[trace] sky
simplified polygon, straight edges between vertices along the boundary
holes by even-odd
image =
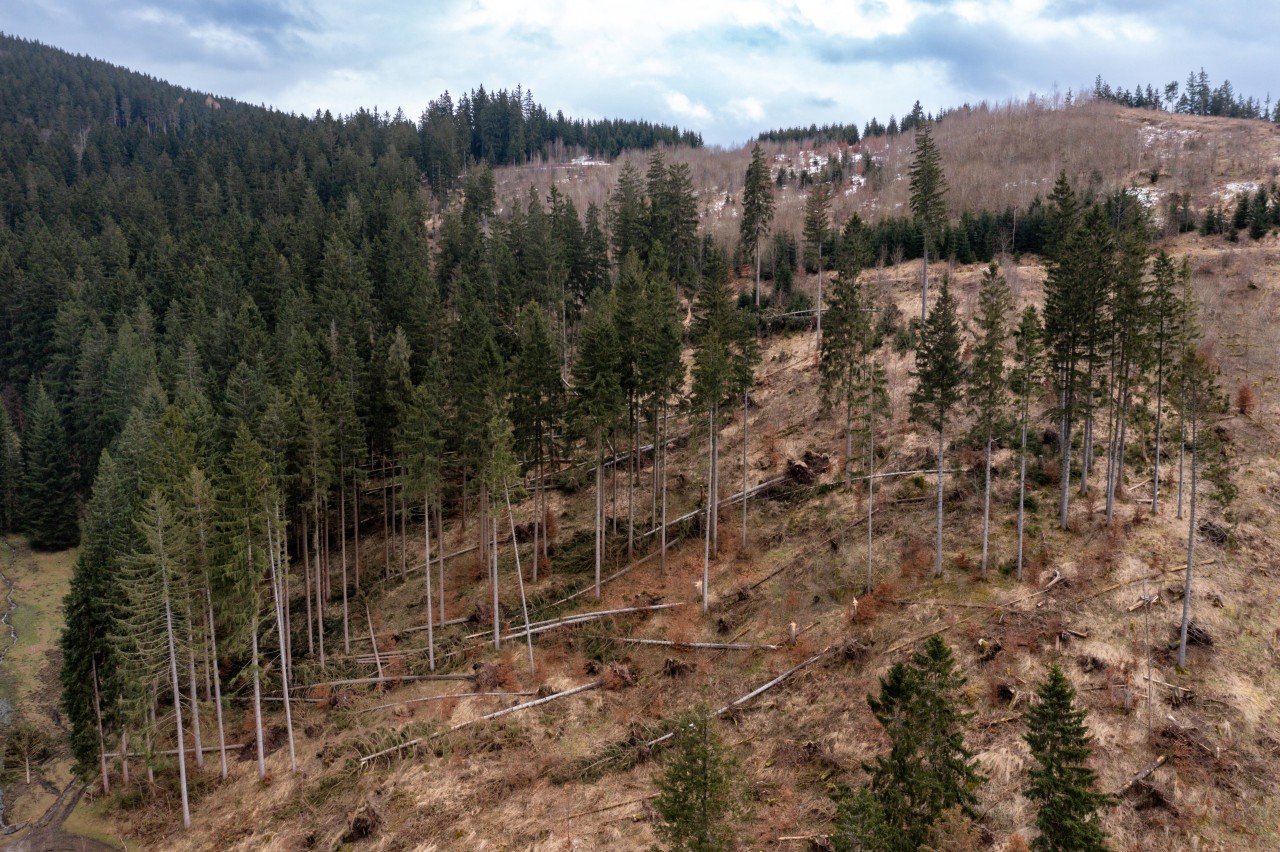
[[[854,0],[644,0],[621,3],[604,0],[309,0],[4,0],[0,7],[0,31],[113,62],[193,89],[309,115],[318,109],[347,114],[362,106],[416,117],[439,93],[524,86],[546,107],[580,118],[641,118],[698,130],[709,144],[733,146],[768,128],[901,117],[918,98],[926,110],[1089,88],[1098,73],[1112,85],[1163,84],[1204,67],[1214,85],[1229,78],[1238,93],[1264,98],[1274,84],[1280,97],[1280,74],[1273,74],[1280,5],[1272,0]]]

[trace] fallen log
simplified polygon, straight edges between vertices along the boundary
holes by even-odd
[[[438,681],[446,681],[469,680],[471,676],[460,674],[439,674],[435,675],[410,675],[364,678],[348,679],[295,685],[290,687],[291,690],[305,690],[320,687],[373,684],[389,682]]]
[[[1165,763],[1167,758],[1165,755],[1160,755],[1156,760],[1140,771],[1122,787],[1116,792],[1115,796],[1120,796],[1137,783],[1144,780],[1148,777],[1157,769]]]
[[[719,650],[748,651],[765,650],[776,651],[780,647],[776,645],[762,645],[727,643],[684,642],[669,640],[622,637],[610,637],[617,641],[628,644],[647,645],[654,645],[696,650]]]
[[[469,692],[465,693],[449,693],[441,695],[415,698],[392,702],[358,710],[353,712],[363,713],[392,708],[398,706],[454,698],[485,697],[505,697],[528,696],[536,693],[530,692]]]
[[[708,718],[717,718],[784,682],[795,674],[811,665],[831,653],[833,649],[829,646],[823,650],[741,697],[729,703],[709,714]],[[673,731],[644,744],[649,748],[671,739],[676,735]]]
[[[603,685],[603,680],[597,680],[589,683],[525,703],[515,705],[453,726],[425,737],[416,738],[361,758],[360,765],[364,766],[372,761],[416,746],[427,740],[435,739],[479,722],[490,720],[536,706],[545,704],[555,700],[599,688]]]

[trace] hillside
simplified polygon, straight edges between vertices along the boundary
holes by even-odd
[[[1141,381],[1114,522],[1105,519],[1106,411],[1101,411],[1091,493],[1071,500],[1067,530],[1057,525],[1059,475],[1053,379],[1045,375],[1033,409],[1025,573],[1016,579],[1017,444],[1004,432],[994,455],[990,570],[980,577],[984,453],[966,412],[949,425],[942,577],[933,578],[935,432],[910,419],[921,266],[907,226],[912,139],[877,138],[858,149],[785,143],[765,148],[778,197],[765,295],[785,265],[795,281],[758,315],[748,311],[750,255],[737,243],[748,151],[666,148],[656,169],[650,155],[475,169],[443,210],[425,195],[417,163],[363,149],[355,120],[325,148],[283,146],[264,159],[176,137],[126,166],[39,171],[59,191],[10,202],[0,234],[0,267],[7,279],[3,459],[60,469],[36,484],[82,508],[82,547],[50,555],[12,550],[19,645],[2,664],[5,700],[55,734],[54,754],[31,785],[6,774],[6,823],[37,818],[78,762],[90,799],[65,829],[152,849],[648,849],[655,843],[654,781],[671,752],[664,739],[682,712],[704,707],[736,756],[752,816],[736,827],[741,848],[829,849],[837,790],[866,783],[865,765],[889,746],[866,701],[892,666],[937,634],[953,649],[964,676],[965,738],[987,780],[976,789],[978,848],[1011,849],[1034,835],[1025,714],[1049,663],[1061,663],[1087,711],[1100,790],[1120,794],[1101,819],[1115,849],[1267,849],[1279,845],[1280,583],[1280,240],[1271,224],[1230,236],[1183,231],[1171,199],[1197,219],[1270,188],[1280,173],[1280,128],[1263,122],[1167,115],[1089,101],[1066,109],[1035,101],[949,114],[935,132],[949,186],[945,261],[930,263],[931,289],[948,276],[969,361],[987,258],[1010,285],[1014,310],[1045,305],[1051,283],[1049,194],[1061,172],[1085,205],[1137,201],[1152,217],[1147,251],[1186,259],[1202,358],[1228,402],[1204,415],[1239,492],[1228,508],[1201,479],[1191,611],[1199,641],[1176,666],[1191,503],[1190,453],[1180,458],[1174,404],[1166,403],[1160,512],[1150,513],[1155,437],[1152,381]],[[816,301],[819,275],[797,256],[809,179],[843,160],[831,214],[837,234],[854,212],[867,224],[860,280],[888,331],[874,356],[887,375],[888,407],[876,431],[876,490],[869,507],[860,442],[844,488],[845,418],[820,402],[820,356],[802,304]],[[715,309],[763,335],[744,393],[719,394],[720,523],[704,607],[708,441],[702,358]],[[614,428],[602,430],[609,376],[594,371],[627,336],[675,341],[677,381],[655,396],[665,430],[656,442],[647,415],[628,420],[627,375],[617,369]],[[185,768],[192,825],[184,830],[173,734],[177,708],[186,714],[184,748],[205,747]],[[168,605],[173,565],[181,654],[161,651],[160,588]],[[58,421],[62,452],[36,456],[37,423]],[[601,599],[593,599],[596,512],[604,516]],[[637,167],[639,202],[618,189],[626,163]],[[5,125],[29,156],[56,150]],[[253,695],[265,696],[260,772]],[[227,777],[221,779],[215,724],[225,726]],[[99,148],[109,152],[127,129],[103,127]],[[822,272],[828,311],[839,269]],[[483,554],[497,541],[496,590]],[[59,667],[66,697],[60,708],[50,680]],[[64,617],[71,629],[56,649],[52,631]],[[660,552],[663,501],[670,549]],[[730,496],[756,486],[745,509]],[[108,763],[111,792],[94,776]]]

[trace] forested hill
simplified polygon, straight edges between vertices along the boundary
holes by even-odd
[[[403,113],[361,109],[348,117],[319,112],[310,119],[247,104],[214,94],[186,89],[122,67],[0,33],[0,117],[7,138],[19,126],[49,142],[49,154],[39,158],[70,181],[77,175],[73,160],[82,154],[90,161],[81,169],[106,168],[142,155],[140,138],[160,135],[171,158],[203,136],[210,136],[232,149],[254,155],[250,163],[237,164],[246,171],[269,165],[260,148],[262,138],[270,136],[310,170],[320,149],[351,146],[375,158],[393,148],[411,158],[437,194],[449,191],[467,164],[510,165],[562,150],[581,149],[591,154],[614,156],[626,149],[647,149],[661,144],[702,146],[701,134],[674,126],[629,119],[578,120],[536,103],[524,89],[488,91],[482,86],[455,99],[447,92],[429,103],[415,123]],[[6,165],[13,165],[12,139],[6,139]]]

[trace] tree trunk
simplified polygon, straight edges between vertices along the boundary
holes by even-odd
[[[325,669],[326,659],[324,641],[324,598],[322,588],[322,577],[324,573],[320,559],[321,550],[320,537],[319,506],[317,502],[314,508],[313,527],[313,552],[316,558],[315,563],[315,572],[316,592],[315,596],[316,614],[316,628],[321,669]]]
[[[628,541],[627,549],[628,562],[632,559],[634,552],[634,514],[635,494],[639,470],[640,436],[638,407],[633,407],[634,414],[633,419],[633,443],[629,467],[628,486]]]
[[[91,667],[93,683],[94,707],[98,733],[100,756],[100,770],[102,782],[103,794],[110,794],[110,785],[105,746],[105,738],[102,718],[99,685],[96,667],[96,659],[91,659]]]
[[[748,392],[744,389],[743,396],[743,446],[742,450],[743,458],[742,489],[743,494],[742,513],[742,545],[744,552],[747,545],[748,519]]]
[[[440,545],[438,562],[439,578],[438,588],[439,602],[439,615],[440,623],[443,627],[445,619],[445,605],[444,601],[445,593],[445,539],[442,514],[443,495],[437,500],[436,513],[437,527]]]
[[[874,375],[874,362],[870,367],[870,373],[872,385],[868,398],[868,476],[867,481],[868,485],[867,544],[867,574],[866,593],[870,593],[873,587],[872,567],[873,541],[873,530],[872,525],[874,505],[875,457],[874,426],[875,420],[874,408],[875,398]]]
[[[942,573],[943,516],[944,470],[943,464],[944,440],[944,431],[940,427],[939,432],[938,457],[937,517],[935,576],[940,577]]]
[[[668,427],[664,419],[657,428],[662,435],[661,462],[662,466],[661,475],[661,516],[660,531],[661,545],[660,565],[663,576],[666,576],[667,536],[667,462],[666,431]]]
[[[188,608],[188,650],[189,700],[191,707],[191,725],[195,755],[195,764],[197,768],[204,768],[203,750],[198,705],[198,683],[195,660],[195,649],[194,638],[189,605]]]
[[[754,301],[755,307],[758,311],[760,307],[761,275],[760,233],[755,234],[755,280]]]
[[[1160,485],[1160,465],[1162,446],[1163,381],[1164,375],[1163,317],[1160,331],[1161,341],[1157,358],[1157,388],[1155,434],[1156,441],[1154,462],[1153,481],[1152,514],[1158,514],[1159,489]]]
[[[123,728],[121,732],[121,745],[120,750],[122,783],[127,788],[130,783],[130,774],[128,756],[129,752],[128,747],[128,728]]]
[[[822,239],[818,240],[818,280],[816,314],[816,324],[815,353],[820,355],[822,338],[822,308],[823,300],[822,261]]]
[[[1028,416],[1028,399],[1024,395],[1021,422],[1020,466],[1019,475],[1019,500],[1017,524],[1017,536],[1018,540],[1016,573],[1018,580],[1022,579],[1024,551],[1025,495]]]
[[[531,677],[536,674],[529,617],[519,553],[519,544],[516,534],[510,499],[509,487],[504,482],[504,490],[512,538],[512,542],[515,559],[518,584],[521,600]]]
[[[211,589],[206,578],[205,593],[205,599],[210,629],[209,635],[212,660],[214,697],[220,759],[220,777],[226,779],[228,772],[225,733],[221,699],[221,678],[218,666],[218,658],[216,640],[216,628],[213,609]]]
[[[358,594],[361,589],[361,559],[360,536],[360,509],[361,497],[358,470],[353,475],[353,498],[354,578],[355,590]]]
[[[983,530],[980,569],[980,574],[984,579],[987,575],[989,538],[991,495],[991,472],[992,436],[988,433],[986,444],[985,459],[985,476],[984,499]]]
[[[928,249],[927,230],[922,233],[923,238],[922,291],[921,327],[923,330],[927,317],[928,281]]]
[[[390,530],[388,497],[387,493],[388,487],[387,483],[384,481],[381,491],[382,495],[383,509],[384,553],[384,559],[385,579],[390,580]],[[386,468],[384,467],[384,475],[386,475]]]
[[[499,587],[499,567],[497,533],[497,527],[496,520],[491,516],[488,523],[492,533],[492,546],[491,550],[492,566],[493,619],[494,625],[494,644],[495,650],[500,650],[500,610]]]
[[[283,590],[280,575],[282,567],[279,563],[280,545],[273,534],[272,522],[268,517],[267,526],[269,567],[280,654],[280,670],[291,771],[297,772],[295,739],[293,730],[290,694],[289,662],[287,651],[287,638],[284,622],[284,609],[287,603],[283,598]],[[345,596],[345,575],[344,577],[344,598]]]
[[[435,662],[433,616],[432,571],[430,506],[425,494],[423,499],[424,517],[424,571],[426,583],[426,622],[428,638],[428,656],[429,670],[435,672]]]
[[[1197,475],[1198,459],[1198,417],[1193,413],[1191,422],[1192,430],[1191,438],[1192,442],[1190,515],[1188,531],[1187,566],[1185,579],[1178,659],[1178,669],[1185,668],[1191,597],[1192,593],[1192,572],[1194,560],[1196,529]]]
[[[309,541],[308,518],[305,509],[302,513],[302,543],[304,566],[304,586],[307,634],[307,651],[308,655],[314,654],[312,600],[311,581],[312,573]]]
[[[596,444],[597,448],[596,487],[596,496],[594,526],[595,537],[594,548],[594,594],[597,601],[601,599],[601,572],[603,541],[603,516],[604,512],[603,447],[601,435],[597,426]]]
[[[339,475],[339,501],[340,505],[339,526],[341,572],[342,592],[343,644],[345,654],[350,655],[350,636],[348,588],[348,569],[346,544],[345,475],[340,462]]]
[[[705,615],[709,610],[709,565],[711,548],[712,528],[714,513],[714,476],[715,464],[714,441],[714,406],[712,406],[709,418],[709,464],[706,526],[704,532],[704,566],[702,588],[702,607]]]
[[[1178,494],[1176,518],[1180,520],[1183,516],[1185,469],[1185,445],[1186,439],[1185,420],[1185,404],[1180,407],[1179,424],[1179,460],[1178,483]]]
[[[251,629],[251,658],[256,751],[258,775],[260,779],[264,779],[266,775],[263,732],[261,688],[260,658],[258,638],[258,613],[255,607]]]
[[[191,821],[188,794],[184,731],[174,622],[169,587],[168,572],[162,554],[161,569],[163,602],[165,614],[166,634],[168,650],[170,680],[175,716],[181,805],[184,828],[190,828]]]
[[[718,404],[713,404],[712,408],[711,437],[712,458],[711,467],[711,521],[712,553],[718,559],[718,544],[719,488],[718,465],[719,434],[718,425]]]
[[[1060,473],[1060,528],[1064,530],[1068,529],[1068,522],[1071,450],[1071,420],[1066,409],[1067,403],[1067,391],[1065,385],[1060,389],[1060,404],[1063,410],[1060,425],[1060,435],[1059,439],[1061,468]]]

